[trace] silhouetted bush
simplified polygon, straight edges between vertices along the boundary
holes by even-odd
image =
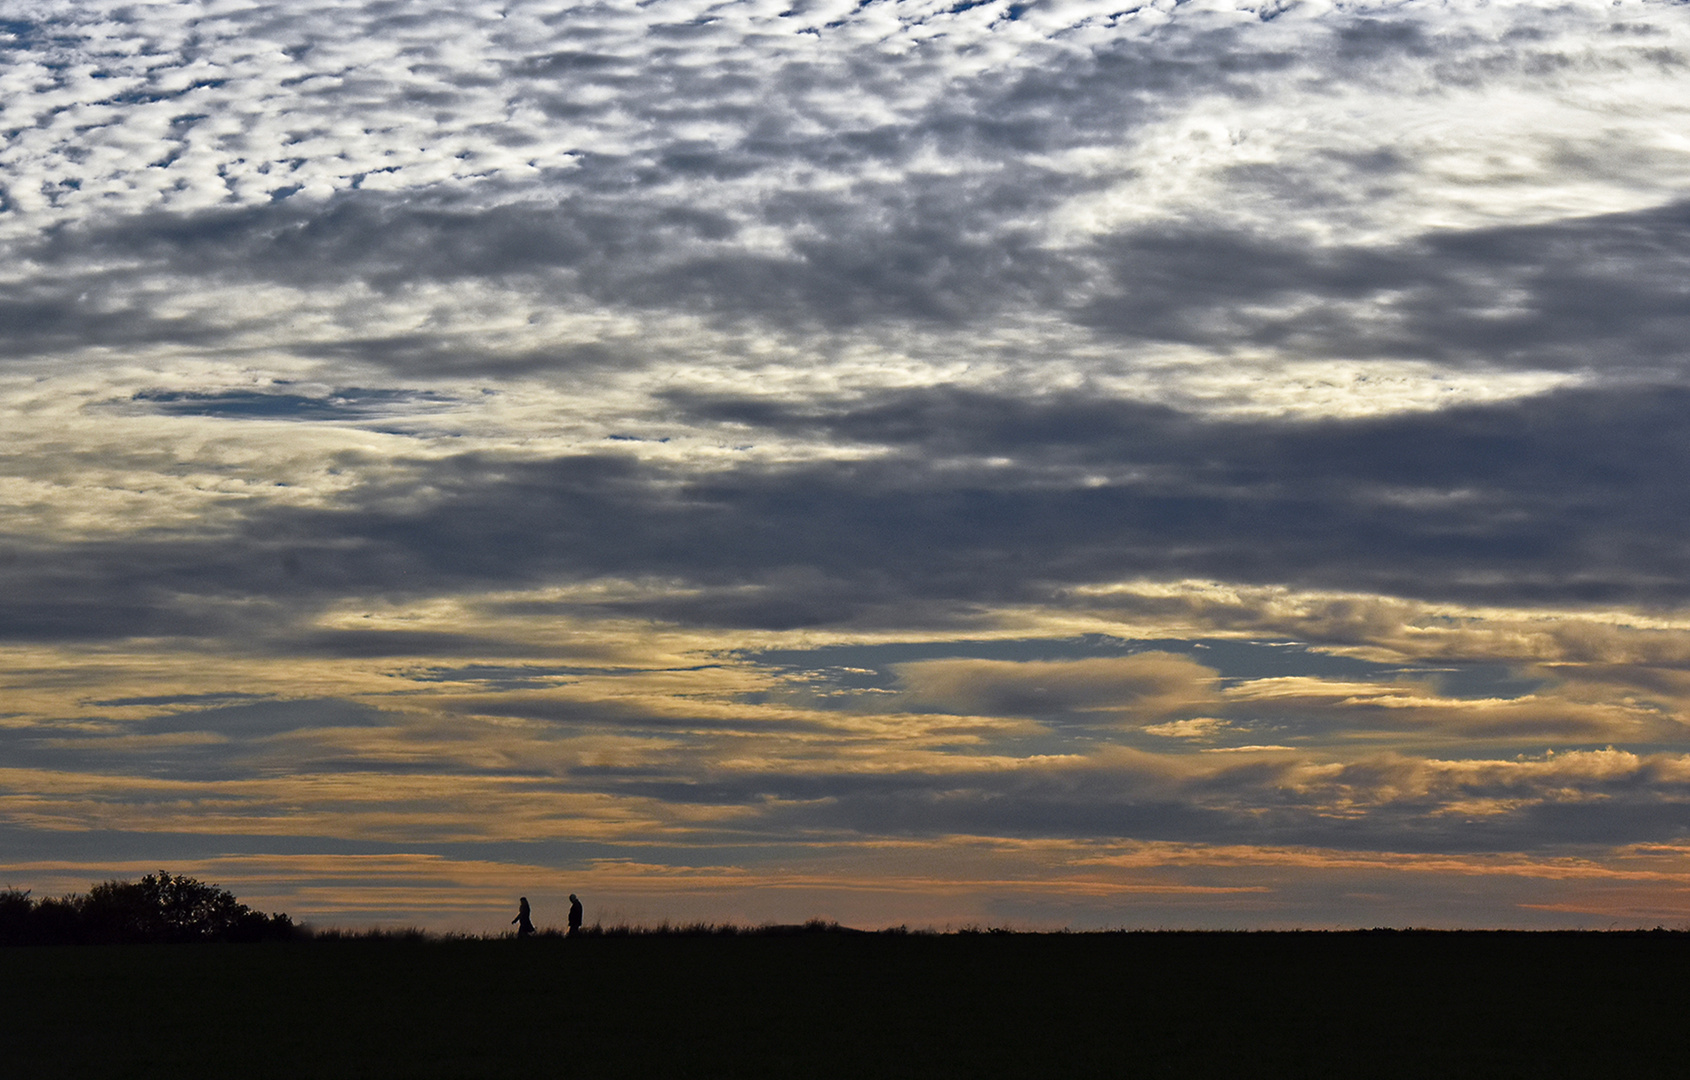
[[[350,929],[336,928],[315,929],[303,926],[295,928],[299,938],[325,942],[393,942],[416,943],[432,940],[454,940],[467,939],[467,935],[433,935],[419,927]]]
[[[292,938],[296,929],[286,914],[266,915],[238,902],[230,892],[186,876],[159,871],[136,882],[109,881],[95,886],[86,894],[31,902],[28,892],[9,888],[0,894],[0,944],[100,944],[224,942],[251,942]]]
[[[765,924],[754,926],[743,926],[731,923],[711,923],[707,922],[673,923],[665,920],[655,925],[637,925],[624,922],[607,925],[600,923],[583,926],[578,933],[585,937],[623,938],[628,937],[782,937],[816,935],[853,935],[867,932],[842,926],[838,922],[816,918],[801,924]],[[555,930],[541,931],[540,937],[561,937]],[[899,928],[898,932],[909,933],[907,928]]]

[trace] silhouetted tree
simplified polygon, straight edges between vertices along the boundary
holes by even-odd
[[[35,910],[33,923],[35,939],[42,943],[80,943],[84,940],[79,906],[80,897],[71,896],[57,899],[49,898],[40,901]]]
[[[8,888],[0,891],[0,945],[26,944],[30,942],[36,905],[29,898],[29,891]]]
[[[0,894],[0,943],[18,944],[127,943],[158,942],[253,941],[291,937],[295,928],[286,914],[267,915],[240,904],[230,892],[188,877],[161,871],[134,882],[107,881],[92,888],[87,895],[31,902],[27,893],[13,889]]]

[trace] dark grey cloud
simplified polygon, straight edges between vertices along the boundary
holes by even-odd
[[[751,835],[938,837],[964,835],[1241,844],[1423,853],[1556,850],[1567,845],[1678,842],[1690,833],[1690,788],[1647,760],[1606,777],[1552,772],[1509,774],[1496,768],[1432,780],[1432,788],[1416,795],[1397,789],[1414,766],[1398,758],[1347,764],[1315,785],[1296,775],[1303,763],[1283,754],[1177,778],[1143,769],[1089,765],[932,773],[912,770],[873,774],[788,770],[751,773],[653,776],[642,770],[596,770],[590,780],[605,789],[678,803],[756,807],[759,813],[741,827]],[[1482,812],[1457,809],[1485,800],[1510,802]]]
[[[1050,395],[1031,398],[946,388],[884,393],[849,402],[800,404],[672,393],[670,400],[699,419],[887,447],[908,463],[1008,457],[1028,471],[1008,474],[1012,482],[1053,469],[1130,468],[1150,486],[1188,492],[1234,490],[1284,494],[1289,485],[1309,494],[1367,494],[1364,484],[1447,493],[1473,489],[1595,495],[1611,488],[1615,496],[1662,492],[1687,452],[1684,412],[1690,390],[1674,384],[1566,389],[1500,403],[1347,419],[1288,420],[1210,419],[1163,405],[1082,395]],[[866,477],[877,466],[860,467]]]
[[[1679,370],[1684,363],[1690,307],[1690,203],[1680,202],[1650,209],[1531,225],[1433,232],[1401,245],[1316,247],[1275,238],[1184,228],[1161,228],[1116,238],[1103,246],[1114,288],[1083,306],[1081,320],[1124,337],[1232,348],[1240,345],[1273,346],[1310,358],[1399,358],[1536,368]]]
[[[14,544],[1,563],[5,635],[14,639],[179,634],[290,640],[289,617],[349,596],[394,597],[610,577],[683,581],[689,588],[597,607],[689,623],[783,628],[871,619],[877,605],[895,606],[900,616],[1009,601],[1057,601],[1068,586],[1145,575],[1362,590],[1407,597],[1526,605],[1595,602],[1672,606],[1690,597],[1690,533],[1681,481],[1690,469],[1690,391],[1670,385],[1567,391],[1501,404],[1379,418],[1305,423],[1209,420],[1157,406],[1063,396],[1034,401],[942,390],[893,394],[835,408],[786,409],[728,400],[678,400],[695,415],[881,445],[888,455],[868,460],[688,473],[611,454],[524,461],[477,454],[404,464],[315,508],[255,506],[204,540],[146,537],[53,546]],[[461,655],[499,646],[470,635],[338,631],[290,638],[311,651]]]
[[[139,719],[117,720],[97,717],[72,723],[52,720],[0,730],[0,750],[13,767],[87,771],[197,781],[213,781],[294,771],[309,759],[315,768],[362,768],[340,751],[319,752],[309,744],[314,734],[328,729],[384,727],[394,724],[395,716],[351,701],[330,698],[271,700],[237,692],[97,702],[96,706],[164,705],[165,709]],[[305,738],[288,751],[285,761],[278,761],[268,744],[278,737]],[[140,790],[129,796],[135,802],[168,801],[175,795]]]
[[[788,193],[774,198],[747,222],[676,202],[592,194],[590,182],[541,202],[485,206],[458,197],[351,193],[310,214],[286,204],[185,215],[154,214],[111,225],[63,230],[29,255],[65,275],[57,290],[33,286],[37,299],[14,298],[13,335],[35,350],[105,342],[130,323],[137,340],[200,340],[213,331],[186,320],[158,321],[120,307],[85,325],[72,298],[163,275],[310,285],[355,281],[386,291],[416,282],[482,279],[642,309],[673,309],[799,325],[844,326],[895,319],[953,323],[1013,306],[1056,305],[1083,270],[1043,248],[1029,230],[997,221],[1034,199],[1046,206],[1073,186],[1059,177],[1018,170],[1015,180],[995,180],[984,194],[933,178],[838,195]],[[789,253],[766,254],[736,241],[738,232],[759,220],[796,232]],[[396,360],[410,360],[427,342],[389,344]],[[378,361],[385,337],[364,346],[341,345]],[[1040,193],[996,199],[1007,191]]]
[[[388,721],[380,711],[352,702],[334,699],[294,699],[261,701],[208,708],[166,712],[135,723],[133,729],[148,733],[205,732],[249,739],[306,729],[379,726]]]
[[[1394,245],[1322,246],[1281,236],[1176,224],[1142,227],[1081,248],[1053,249],[1021,221],[1077,190],[1073,181],[1021,167],[983,184],[921,177],[841,195],[785,193],[739,218],[676,204],[578,194],[537,202],[482,207],[453,197],[353,192],[309,214],[287,204],[189,215],[154,214],[115,224],[61,230],[29,255],[53,270],[48,277],[0,296],[0,334],[16,356],[104,343],[213,342],[230,332],[185,316],[156,318],[140,299],[90,303],[88,296],[126,296],[134,283],[157,276],[314,284],[355,281],[388,291],[422,281],[487,280],[633,310],[704,314],[795,329],[908,323],[959,327],[1005,314],[1037,312],[1062,316],[1078,329],[1141,343],[1180,343],[1225,352],[1247,345],[1314,359],[1434,361],[1443,365],[1673,374],[1683,369],[1690,317],[1690,203],[1532,225],[1432,232]],[[307,354],[356,358],[404,369],[508,372],[627,362],[626,346],[589,342],[513,356],[481,356],[465,342],[422,335],[353,335],[338,343],[299,345]],[[758,250],[739,241],[743,228],[773,224],[792,236],[786,251]]]
[[[95,275],[58,283],[40,282],[17,286],[0,286],[0,337],[6,357],[15,358],[44,355],[91,346],[136,347],[162,343],[209,344],[224,339],[226,331],[189,316],[162,317],[126,303],[90,303],[90,295],[102,299],[111,283],[109,275]]]
[[[899,451],[893,463],[830,467],[805,474],[806,486],[780,492],[798,519],[860,535],[882,522],[881,566],[919,562],[922,549],[950,553],[946,565],[924,565],[916,576],[932,584],[958,572],[979,582],[1093,580],[1144,573],[1366,588],[1408,596],[1541,602],[1614,599],[1672,604],[1682,597],[1686,566],[1675,492],[1686,461],[1685,390],[1659,387],[1566,391],[1506,404],[1373,419],[1304,423],[1203,421],[1159,406],[1074,399],[1027,401],[940,390],[909,393],[828,412],[719,401],[697,402],[700,415],[887,446]],[[933,487],[926,462],[964,462],[1007,457],[1022,467],[959,475]],[[758,478],[752,506],[774,509],[770,478]],[[1094,470],[1112,481],[1095,489],[1076,484],[1079,474]],[[839,562],[854,541],[843,541],[817,562]]]

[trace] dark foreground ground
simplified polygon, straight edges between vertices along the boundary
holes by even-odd
[[[469,941],[320,941],[247,945],[0,948],[0,1073],[21,1077],[759,1077],[1487,1077],[1690,1077],[1690,933],[1208,933],[880,935],[820,932],[779,937],[642,937]]]

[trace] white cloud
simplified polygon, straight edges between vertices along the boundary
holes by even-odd
[[[1524,372],[1468,392],[1434,356],[1407,357],[1384,394],[1309,377],[1294,346],[1102,342],[1056,313],[1101,285],[1085,245],[1128,229],[1185,222],[1317,246],[1406,242],[1429,231],[1531,223],[1651,207],[1682,196],[1686,161],[1680,66],[1690,25],[1673,6],[1405,5],[1277,8],[1149,5],[1123,13],[1100,4],[983,5],[958,13],[924,2],[787,9],[784,4],[438,5],[398,15],[357,4],[301,1],[280,7],[26,5],[0,92],[0,124],[15,132],[0,155],[8,180],[0,234],[26,246],[53,224],[93,228],[150,214],[297,205],[308,219],[356,189],[393,198],[451,193],[464,210],[506,204],[591,213],[612,261],[556,274],[462,268],[490,287],[453,299],[394,294],[347,309],[330,289],[297,291],[286,307],[249,323],[246,346],[309,353],[315,324],[351,338],[388,334],[383,312],[449,339],[451,323],[518,323],[545,309],[575,322],[627,318],[626,295],[602,295],[606,277],[711,259],[685,273],[718,279],[656,286],[659,309],[696,295],[714,312],[750,316],[687,360],[664,359],[671,378],[698,383],[723,370],[759,381],[769,365],[752,360],[797,330],[806,368],[837,369],[845,354],[866,350],[923,381],[996,379],[1050,386],[1100,378],[1128,393],[1253,411],[1366,412],[1532,392],[1558,377]],[[723,278],[750,258],[830,270],[815,283],[858,322],[829,329],[745,306],[767,283]],[[997,248],[1021,235],[1068,270],[1039,286],[1021,266],[947,283],[977,252],[944,253],[925,236],[888,243],[926,221],[940,234]],[[539,321],[525,339],[490,334],[463,349],[464,363],[494,372],[511,357],[581,340]],[[149,269],[147,305],[208,288],[189,262]],[[684,325],[666,326],[641,299],[640,348],[661,354],[696,340]],[[899,300],[977,305],[962,325],[911,326]],[[102,263],[67,285],[109,305],[121,297]],[[712,237],[660,224],[678,214],[713,215]],[[871,276],[912,258],[911,280],[875,286]],[[58,271],[15,261],[18,279],[50,282]],[[218,297],[220,310],[257,313],[264,305]],[[310,227],[330,236],[337,218]]]

